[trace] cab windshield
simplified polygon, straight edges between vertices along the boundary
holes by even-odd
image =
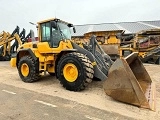
[[[67,24],[61,23],[63,22],[59,22],[56,24],[58,24],[60,31],[60,32],[62,39],[71,39],[71,33],[70,29]]]
[[[71,40],[71,36],[70,25],[69,27],[70,23],[69,25],[63,22],[59,21],[55,23],[57,24],[54,26],[51,25],[51,22],[48,22],[40,24],[41,26],[41,36],[42,40],[40,41],[44,42],[48,42],[51,48],[52,47],[58,47],[60,42],[60,41],[65,40]]]

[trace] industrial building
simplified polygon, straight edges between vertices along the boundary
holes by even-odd
[[[152,29],[159,28],[160,28],[160,20],[156,20],[154,21],[145,21],[131,22],[127,22],[111,23],[107,23],[93,24],[77,25],[75,25],[76,31],[76,33],[72,33],[72,36],[75,37],[81,37],[86,33],[97,31],[105,31],[120,30],[124,30],[125,32],[125,34],[133,34],[138,32],[142,30]]]

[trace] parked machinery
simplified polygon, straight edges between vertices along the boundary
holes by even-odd
[[[0,52],[0,61],[10,60],[11,54],[15,52],[18,47],[18,45],[22,45],[22,43],[21,38],[22,40],[25,33],[25,32],[24,28],[23,30],[20,34],[19,36],[19,27],[17,26],[13,32],[12,33],[11,35],[9,32],[7,32],[3,31],[0,36],[0,47],[1,45]],[[11,41],[15,40],[14,42]],[[12,42],[12,44],[10,43]]]
[[[65,89],[73,91],[79,91],[84,90],[87,85],[92,81],[93,77],[99,78],[101,80],[105,80],[106,84],[104,84],[104,87],[106,94],[120,101],[125,102],[142,107],[148,108],[154,110],[154,85],[143,65],[139,59],[136,52],[134,53],[127,58],[123,59],[119,59],[114,62],[110,59],[110,57],[106,54],[98,43],[95,36],[92,36],[87,44],[78,44],[71,40],[71,35],[70,30],[73,26],[73,31],[75,32],[75,27],[71,24],[55,18],[38,22],[38,35],[39,41],[33,41],[22,45],[18,48],[17,53],[11,60],[11,65],[17,67],[19,75],[24,82],[34,82],[38,80],[41,75],[45,75],[47,72],[51,75],[55,75]],[[121,77],[122,72],[121,69],[123,69],[123,71],[127,71],[128,76]],[[135,71],[136,68],[141,69],[141,71]],[[143,76],[140,75],[143,74]]]
[[[117,58],[122,57],[120,58],[125,57],[133,52],[138,52],[138,56],[141,58],[142,62],[147,63],[160,64],[160,29],[152,29],[148,30],[143,30],[135,34],[125,35],[123,30],[105,31],[98,31],[86,33],[83,35],[85,36],[80,38],[79,37],[79,41],[83,41],[90,37],[90,36],[95,35],[97,36],[97,39],[99,44],[103,49],[111,58],[111,59],[115,61]],[[72,38],[76,40],[78,39],[78,38]]]
[[[144,30],[139,32],[135,34],[135,36],[131,41],[130,39],[130,43],[122,46],[120,48],[120,55],[121,57],[126,56],[131,53],[134,52],[138,52],[140,57],[143,62],[147,63],[160,64],[160,29],[151,29],[149,30]]]
[[[9,32],[7,32],[3,31],[0,35],[0,61],[6,61],[10,60],[12,55],[17,52],[17,49],[18,47],[26,42],[31,42],[31,31],[26,37],[25,35],[26,31],[23,27],[23,30],[19,33],[20,28],[19,29],[18,25],[12,33],[11,35]],[[38,40],[37,37],[34,39]]]

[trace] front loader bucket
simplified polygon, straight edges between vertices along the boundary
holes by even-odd
[[[141,61],[138,56],[138,53],[133,53],[131,54],[125,58],[117,59],[113,64],[110,69],[108,74],[108,78],[104,83],[104,89],[107,95],[111,96],[113,99],[141,107],[150,109],[155,111],[155,86],[146,70],[143,65]]]

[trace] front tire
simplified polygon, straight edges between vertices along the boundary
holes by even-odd
[[[76,91],[84,90],[87,85],[92,81],[94,70],[93,72],[93,67],[90,60],[83,54],[79,53],[78,53],[72,52],[74,53],[69,53],[65,55],[59,60],[57,70],[57,76],[60,82],[63,86],[63,87],[67,89],[67,90]]]
[[[21,58],[18,64],[18,69],[19,75],[22,80],[23,81],[29,83],[37,81],[39,78],[39,74],[37,66],[37,62],[30,56],[25,56]]]

